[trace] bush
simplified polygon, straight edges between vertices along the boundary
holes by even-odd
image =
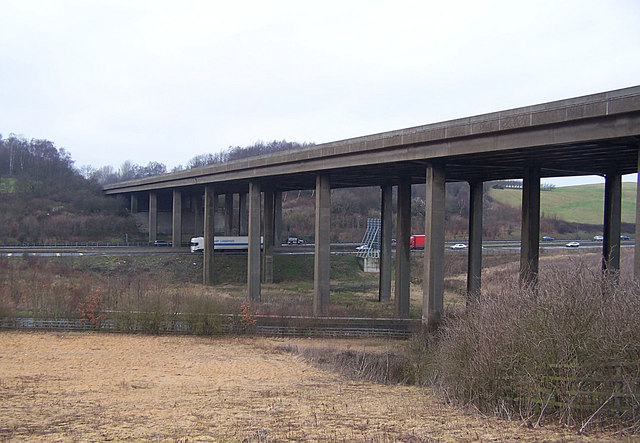
[[[196,335],[213,335],[222,331],[222,319],[220,315],[225,312],[225,306],[216,299],[205,294],[188,296],[184,301],[184,314],[183,318],[185,322],[188,333]]]
[[[632,422],[640,404],[636,399],[636,382],[640,375],[640,286],[631,280],[618,281],[616,276],[609,276],[579,268],[569,273],[554,271],[541,278],[538,287],[513,287],[491,294],[483,294],[458,318],[446,319],[439,333],[438,345],[434,359],[436,363],[437,385],[445,396],[459,403],[472,403],[483,411],[527,418],[553,415],[562,423],[570,426],[591,421],[596,411],[599,418],[615,411],[619,419]]]
[[[370,352],[365,350],[357,351],[341,349],[329,346],[325,347],[311,347],[292,344],[280,346],[281,350],[302,356],[306,360],[319,367],[338,372],[342,375],[350,378],[359,379],[382,383],[397,383],[412,384],[416,382],[414,371],[408,357],[390,351],[382,352]]]

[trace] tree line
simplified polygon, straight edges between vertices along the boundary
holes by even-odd
[[[52,141],[37,139],[29,140],[12,135],[5,139],[0,134],[0,243],[10,244],[27,243],[39,243],[59,241],[105,241],[121,233],[129,233],[133,238],[141,235],[133,221],[126,217],[117,199],[105,198],[98,183],[87,179],[75,168],[70,154],[63,149],[58,149]]]
[[[37,139],[25,140],[12,135],[7,139],[3,139],[0,134],[0,176],[18,177],[27,175],[31,178],[38,180],[61,179],[73,179],[76,174],[70,154],[63,149],[58,150],[51,141]]]

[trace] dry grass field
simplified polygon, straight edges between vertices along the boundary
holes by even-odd
[[[604,440],[603,436],[580,437],[570,430],[544,428],[532,429],[518,421],[507,422],[483,417],[445,405],[429,389],[412,386],[386,385],[350,380],[310,365],[300,357],[281,351],[281,346],[290,342],[275,339],[224,337],[209,338],[79,333],[36,333],[0,331],[0,441],[290,441],[561,441]],[[321,344],[328,346],[377,346],[370,342],[325,342]],[[319,346],[319,340],[304,340],[311,346]]]

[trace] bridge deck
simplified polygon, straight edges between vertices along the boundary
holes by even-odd
[[[533,165],[540,167],[542,177],[601,174],[614,170],[624,174],[636,172],[640,134],[640,86],[629,88],[547,103],[327,143],[298,150],[255,157],[154,177],[106,186],[105,193],[113,194],[181,187],[199,186],[209,183],[230,187],[247,186],[248,181],[258,179],[280,190],[311,189],[315,187],[315,173],[330,173],[333,188],[378,185],[409,175],[414,183],[424,183],[424,162],[440,162],[446,164],[447,181],[521,178],[525,167]]]

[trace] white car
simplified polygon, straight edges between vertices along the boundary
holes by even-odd
[[[597,235],[593,237],[593,240],[596,241],[603,241],[603,236],[599,235]]]
[[[451,246],[451,249],[458,250],[462,249],[466,249],[467,247],[467,245],[459,243]]]
[[[567,247],[579,247],[581,243],[573,241],[575,242],[570,242],[565,245]]]

